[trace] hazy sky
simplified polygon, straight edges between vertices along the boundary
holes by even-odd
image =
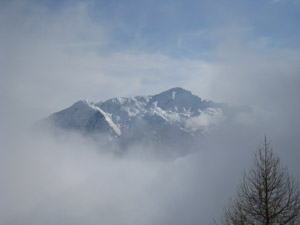
[[[0,38],[1,50],[1,89],[5,100],[19,105],[26,111],[26,115],[33,115],[29,119],[33,121],[69,105],[80,98],[98,101],[117,96],[131,96],[147,94],[154,94],[178,85],[189,90],[203,98],[235,104],[264,105],[275,99],[282,102],[287,98],[296,100],[299,80],[299,55],[300,41],[299,18],[300,4],[298,0],[206,1],[114,1],[33,1],[1,1],[0,7],[1,34]]]
[[[119,224],[171,224],[199,224],[207,223],[213,214],[220,211],[225,201],[234,191],[242,170],[251,163],[251,156],[266,132],[270,138],[272,145],[294,176],[300,178],[299,172],[300,94],[300,0],[159,0],[117,0],[103,1],[39,0],[9,1],[1,0],[0,5],[0,78],[1,122],[0,177],[0,194],[2,201],[0,209],[6,216],[0,223],[7,224],[76,224],[97,224],[100,220],[102,225]],[[107,156],[92,155],[94,147],[84,141],[62,143],[42,138],[36,143],[35,138],[24,136],[22,132],[35,121],[64,108],[81,99],[100,101],[111,97],[155,94],[175,86],[182,87],[203,98],[235,105],[249,105],[254,112],[246,117],[237,118],[234,124],[223,127],[203,143],[204,152],[172,162],[143,162],[131,159],[118,161]],[[87,155],[83,149],[91,149]]]

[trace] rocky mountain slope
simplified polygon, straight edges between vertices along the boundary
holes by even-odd
[[[113,98],[103,102],[93,103],[89,101],[85,100],[78,101],[68,108],[53,114],[42,121],[50,123],[55,127],[70,131],[76,131],[88,136],[92,136],[96,138],[100,136],[117,141],[119,145],[125,148],[130,145],[142,143],[154,146],[161,146],[172,147],[186,144],[206,133],[218,124],[225,119],[230,109],[226,104],[204,100],[188,91],[181,88],[173,88],[159,94],[151,96],[140,96],[128,98]]]

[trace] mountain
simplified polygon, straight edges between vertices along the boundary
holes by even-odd
[[[110,115],[106,113],[98,107],[95,106],[90,102],[86,100],[82,100],[77,102],[70,107],[59,112],[53,114],[49,116],[46,120],[50,122],[57,127],[67,130],[74,130],[82,132],[91,134],[95,133],[99,133],[108,134],[112,136],[120,136],[121,133],[120,130],[114,123],[111,119]]]
[[[188,91],[178,87],[166,91],[156,95],[146,96],[140,96],[128,98],[113,98],[103,102],[93,103],[86,100],[82,100],[77,102],[68,108],[53,114],[42,121],[51,124],[58,128],[68,131],[76,131],[88,136],[98,137],[103,136],[115,141],[123,148],[137,144],[145,144],[155,146],[176,147],[190,143],[195,139],[207,132],[225,119],[230,109],[227,104],[220,103],[204,100]]]

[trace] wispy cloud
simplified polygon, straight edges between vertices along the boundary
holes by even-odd
[[[203,51],[209,58],[176,57],[159,51],[150,52],[135,47],[115,49],[110,47],[116,42],[116,37],[110,33],[109,27],[94,21],[91,15],[92,4],[80,3],[62,8],[56,12],[49,11],[49,9],[31,4],[22,4],[18,2],[3,8],[1,15],[2,26],[5,31],[5,35],[1,36],[1,42],[9,53],[4,59],[4,80],[0,83],[11,101],[23,106],[23,110],[33,111],[32,106],[36,109],[36,113],[25,113],[33,121],[37,117],[41,117],[83,98],[97,101],[116,96],[131,96],[139,94],[153,94],[174,86],[182,86],[205,98],[239,104],[245,101],[249,104],[271,104],[268,98],[271,94],[285,100],[282,96],[294,97],[289,94],[296,88],[292,85],[297,79],[299,53],[298,49],[283,48],[277,45],[273,38],[257,35],[254,27],[249,27],[236,24],[228,27],[205,29],[179,35],[177,43],[179,48],[195,51],[192,46],[198,38],[213,46]],[[284,95],[275,91],[282,87],[282,80],[287,76],[292,80]],[[47,98],[47,104],[44,103]]]

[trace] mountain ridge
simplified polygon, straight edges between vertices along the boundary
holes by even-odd
[[[79,132],[87,136],[106,136],[110,140],[115,140],[123,148],[139,143],[145,143],[157,146],[164,146],[168,147],[177,146],[189,142],[207,133],[211,129],[221,123],[226,117],[230,108],[227,104],[204,100],[188,91],[179,87],[175,87],[155,95],[128,97],[130,98],[122,97],[113,98],[95,103],[87,100],[79,100],[69,107],[53,114],[42,121],[54,125],[55,128],[61,128],[62,130]]]

